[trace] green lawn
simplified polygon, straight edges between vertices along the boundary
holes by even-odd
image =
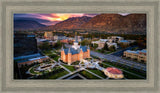
[[[108,77],[104,74],[105,73],[97,69],[87,69],[90,71],[104,78]]]
[[[97,77],[88,72],[83,70],[83,71],[80,72],[80,74],[88,79],[101,79]]]
[[[34,68],[33,67],[30,69],[30,73],[35,74],[39,74],[36,72],[34,72]]]
[[[55,74],[47,77],[47,79],[56,79],[65,75],[69,73],[65,70],[64,70],[61,72],[55,73]]]
[[[79,65],[79,62],[81,61],[77,61],[75,62],[74,62],[70,65]]]
[[[62,65],[65,67],[71,71],[72,71],[72,72],[76,70],[74,67],[75,66]]]
[[[125,72],[123,72],[125,78],[130,79],[144,79],[139,77],[138,77],[129,73]]]
[[[99,64],[100,66],[105,68],[110,67],[110,66],[100,63]]]
[[[57,60],[61,57],[57,56],[53,58],[55,61],[59,61]]]
[[[48,55],[52,54],[52,50],[45,50],[42,52],[46,55]]]

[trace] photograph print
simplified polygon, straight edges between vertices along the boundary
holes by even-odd
[[[146,14],[144,13],[81,13],[17,13],[13,14],[14,23],[13,25],[14,33],[14,63],[13,78],[16,80],[21,80],[32,79],[37,80],[41,79],[46,80],[146,80],[147,68],[147,56],[146,39],[147,31],[146,27],[147,23]]]

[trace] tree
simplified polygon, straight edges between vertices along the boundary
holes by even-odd
[[[43,44],[39,45],[39,48],[42,50],[49,50],[51,47],[48,42],[44,42]]]
[[[123,49],[128,47],[130,45],[128,44],[120,43],[120,47],[123,48]]]
[[[59,41],[57,41],[57,42],[54,46],[54,48],[61,48],[63,44]]]
[[[117,50],[116,49],[114,45],[113,45],[109,47],[109,51],[113,52]]]
[[[94,44],[93,47],[95,50],[98,46],[98,44]]]
[[[81,41],[81,45],[83,46],[91,44],[91,41],[84,39],[86,40]]]
[[[103,49],[108,51],[109,49],[108,48],[108,44],[106,42],[103,48]]]

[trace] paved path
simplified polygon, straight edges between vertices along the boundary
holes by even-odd
[[[76,71],[70,73],[58,78],[59,79],[55,79],[57,80],[65,78],[69,76],[78,72],[82,70],[84,70],[84,68],[79,68],[81,69],[77,69]]]
[[[123,59],[120,57],[119,57],[112,55],[108,54],[104,54],[93,51],[89,52],[92,54],[90,55],[96,56],[100,58],[107,59],[105,60],[110,60],[112,62],[118,62],[122,64],[124,64],[128,66],[133,67],[140,70],[146,71],[146,65],[145,64],[137,63],[136,62],[124,59]]]

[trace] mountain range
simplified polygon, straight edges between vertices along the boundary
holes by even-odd
[[[38,22],[34,20],[29,20],[21,19],[17,19],[19,20],[14,20],[14,30],[17,31],[17,30],[20,31],[28,30],[32,30],[43,27],[47,27],[45,25],[41,24]]]
[[[146,15],[144,14],[131,14],[124,16],[123,16],[119,14],[100,14],[94,17],[89,17],[85,16],[81,17],[73,17],[66,20],[60,22],[54,25],[48,26],[46,26],[34,21],[27,22],[23,20],[24,21],[14,21],[14,29],[16,30],[20,28],[25,30],[28,29],[45,30],[74,30],[79,29],[87,31],[98,31],[102,32],[102,31],[110,33],[127,34],[146,34]]]

